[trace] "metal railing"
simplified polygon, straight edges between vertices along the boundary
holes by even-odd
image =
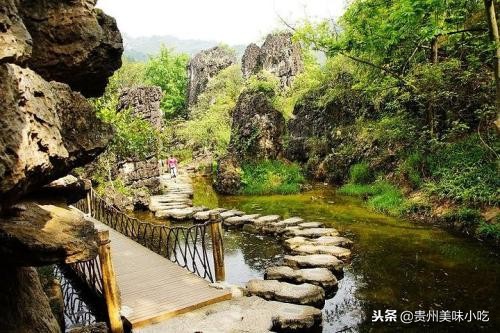
[[[73,206],[124,235],[197,275],[212,282],[224,279],[222,231],[219,215],[212,216],[208,222],[187,227],[183,226],[170,226],[141,221],[136,218],[128,216],[111,205],[91,190],[87,198],[81,200]],[[208,249],[212,247],[215,272],[214,276]]]

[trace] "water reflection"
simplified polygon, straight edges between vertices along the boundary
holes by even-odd
[[[338,229],[341,233],[354,241],[354,258],[339,285],[339,291],[333,299],[327,301],[324,311],[326,321],[324,332],[360,332],[428,331],[451,332],[500,331],[500,293],[498,277],[500,270],[500,259],[497,252],[476,241],[447,232],[431,225],[416,224],[374,213],[364,208],[361,202],[353,198],[337,196],[331,187],[317,186],[311,191],[297,195],[283,196],[256,196],[224,197],[215,195],[206,181],[196,181],[194,204],[215,207],[235,208],[248,212],[260,212],[264,214],[279,214],[285,217],[300,216],[309,221],[321,221]],[[250,278],[261,277],[265,268],[278,262],[282,254],[279,242],[271,237],[252,241],[247,234],[225,237],[227,249],[226,260],[229,282],[242,283]],[[489,322],[416,324],[410,325],[396,324],[390,325],[371,322],[372,311],[394,309],[398,311],[435,310],[489,311]]]

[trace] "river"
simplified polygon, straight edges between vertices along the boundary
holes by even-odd
[[[199,179],[195,183],[194,204],[210,207],[236,208],[249,213],[278,214],[284,217],[299,216],[308,221],[319,221],[338,229],[340,234],[354,240],[353,261],[345,268],[345,276],[339,283],[339,289],[335,297],[327,301],[324,310],[324,332],[350,331],[355,332],[380,332],[391,331],[419,332],[428,331],[453,332],[500,331],[500,291],[498,277],[500,270],[500,258],[497,251],[478,241],[458,235],[429,224],[418,224],[376,213],[365,208],[362,202],[354,198],[337,195],[332,187],[317,184],[312,190],[296,195],[246,196],[217,196],[207,180]],[[252,278],[261,278],[266,267],[279,262],[283,254],[283,249],[277,239],[249,234],[238,231],[225,231],[225,256],[227,280],[231,283],[242,284]],[[437,322],[429,316],[431,322],[421,322],[410,324],[372,322],[373,311],[378,310],[385,314],[385,310],[410,311],[460,311],[464,313],[488,311],[488,322],[474,320],[470,323],[464,322]]]

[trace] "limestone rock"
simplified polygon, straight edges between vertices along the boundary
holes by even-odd
[[[324,236],[338,236],[339,234],[337,230],[333,228],[308,228],[302,229],[304,228],[298,227],[288,227],[283,230],[283,234],[287,237],[295,237],[300,236],[298,237],[314,238]]]
[[[51,182],[40,189],[41,190],[36,191],[36,197],[55,197],[64,198],[67,203],[73,203],[85,197],[88,192],[91,188],[91,180],[78,178],[72,175],[68,175]]]
[[[302,245],[299,245],[292,248],[291,251],[296,254],[328,254],[336,257],[343,260],[349,259],[351,256],[351,251],[348,249],[332,245],[323,245],[306,244]]]
[[[325,254],[317,254],[313,255],[293,255],[295,256],[287,255],[284,258],[284,264],[293,268],[326,268],[330,270],[338,277],[342,274],[343,270],[344,263],[340,260],[334,256]]]
[[[279,78],[282,87],[289,87],[295,78],[303,69],[303,62],[300,47],[297,43],[292,43],[292,35],[289,33],[280,33],[278,34],[269,34],[266,39],[261,48],[254,44],[250,44],[245,51],[242,61],[242,69],[244,77],[248,78],[250,75],[258,73],[262,69],[270,72]]]
[[[33,49],[28,65],[48,81],[53,80],[69,84],[71,88],[87,96],[100,96],[104,91],[108,79],[121,65],[121,57],[123,50],[122,39],[115,20],[94,7],[96,0],[84,0],[62,1],[57,0],[35,1],[23,1],[19,10],[24,22],[33,40]]]
[[[0,219],[0,255],[6,264],[29,266],[36,266],[62,262],[67,263],[89,260],[95,258],[97,254],[97,233],[92,222],[85,220],[78,212],[51,205],[41,205],[31,202],[26,202],[18,215]]]
[[[232,115],[233,120],[232,124],[229,151],[239,161],[258,161],[268,159],[275,159],[282,156],[282,137],[284,133],[285,125],[285,120],[282,114],[274,108],[265,93],[261,92],[246,91],[240,95]]]
[[[338,282],[336,278],[331,271],[326,268],[315,268],[293,269],[291,267],[283,266],[276,266],[267,268],[264,275],[266,280],[277,280],[296,284],[307,283],[313,284],[322,287],[327,293],[330,296],[335,289],[336,291]]]
[[[143,159],[131,159],[119,162],[118,165],[118,177],[123,180],[124,184],[134,189],[143,188],[147,188],[152,193],[158,193],[160,189],[160,169],[158,160],[154,157]]]
[[[261,215],[258,214],[249,214],[251,215],[233,216],[228,218],[223,221],[223,225],[226,227],[231,228],[236,228],[241,227],[246,224],[249,223],[254,223],[256,218],[257,218]]]
[[[141,118],[147,121],[155,128],[159,130],[163,128],[163,121],[164,117],[163,112],[160,108],[160,103],[163,96],[161,88],[156,86],[139,86],[141,87],[128,88],[121,91],[117,108],[119,112],[130,108],[134,116]]]
[[[321,310],[313,307],[273,301],[267,301],[259,297],[253,296],[249,297],[241,297],[207,306],[175,317],[149,327],[147,332],[165,332],[188,333],[196,332],[213,333],[234,333],[238,332],[255,333],[273,332],[284,333],[309,333],[321,331],[322,317]]]
[[[188,97],[188,105],[191,106],[196,104],[198,97],[205,89],[210,79],[217,75],[222,70],[236,63],[235,55],[229,50],[223,47],[218,46],[207,50],[202,51],[194,56],[191,60],[188,67],[189,78]]]
[[[345,237],[333,236],[324,236],[312,239],[303,237],[295,237],[285,240],[284,243],[285,248],[292,250],[297,247],[303,245],[322,245],[329,246],[331,245],[349,248],[352,246],[353,242]]]
[[[0,326],[2,332],[36,332],[57,333],[61,332],[59,325],[51,310],[48,299],[42,288],[38,275],[35,269],[31,267],[17,267],[4,265],[0,271],[0,309],[2,309],[2,315],[0,315]]]
[[[18,0],[3,0],[0,4],[0,62],[10,62],[20,64],[24,63],[31,55],[32,49],[32,39],[23,22],[18,12]]]
[[[45,81],[33,71],[10,64],[0,65],[0,104],[3,108],[3,115],[0,119],[0,150],[6,153],[0,155],[0,205],[15,201],[19,196],[40,186],[65,175],[73,168],[92,161],[106,146],[112,134],[111,129],[97,118],[91,105],[80,94],[72,92],[67,85]]]
[[[227,156],[220,159],[217,164],[217,169],[215,181],[213,185],[216,191],[221,194],[229,195],[233,195],[238,194],[241,189],[242,185],[241,181],[242,171],[238,163],[234,157],[230,156]]]
[[[274,300],[282,302],[305,305],[308,305],[320,308],[324,307],[325,297],[325,291],[320,287],[307,283],[296,285],[284,282],[280,282],[275,280],[261,280],[253,279],[246,284],[247,290],[249,294],[261,297],[268,300]]]

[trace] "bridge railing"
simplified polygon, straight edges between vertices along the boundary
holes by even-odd
[[[223,251],[222,231],[220,215],[216,214],[211,215],[208,222],[201,224],[195,224],[191,226],[170,226],[141,221],[136,218],[128,216],[111,205],[91,190],[86,198],[76,203],[75,207],[126,236],[184,268],[197,275],[212,282],[224,280],[225,278]],[[212,258],[215,269],[215,275],[212,269],[212,264],[208,251],[211,247],[212,253]]]

